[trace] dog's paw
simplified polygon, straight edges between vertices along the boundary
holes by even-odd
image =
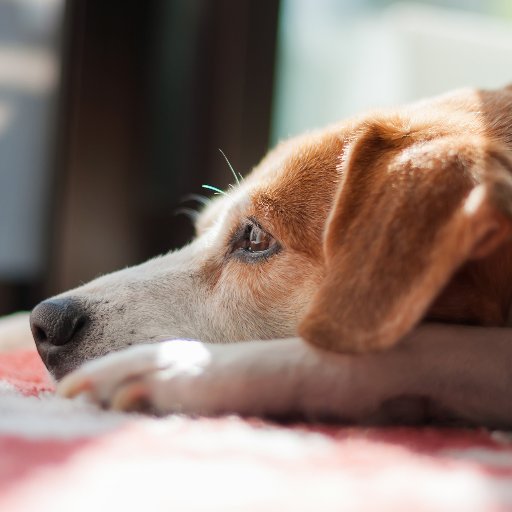
[[[86,363],[82,367],[66,376],[58,385],[57,392],[61,396],[70,398],[83,394],[91,401],[103,407],[126,411],[140,411],[161,414],[180,412],[191,414],[211,414],[216,412],[212,410],[211,395],[207,389],[207,377],[211,372],[213,354],[218,347],[188,340],[173,340],[155,344],[136,346]]]

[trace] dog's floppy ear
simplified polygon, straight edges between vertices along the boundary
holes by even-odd
[[[403,126],[402,121],[395,119],[369,122],[348,147],[345,160],[340,169],[342,177],[327,224],[324,239],[326,275],[299,329],[299,334],[313,344],[336,351],[355,352],[384,348],[394,344],[421,319],[430,305],[458,268],[467,260],[486,256],[512,234],[512,162],[506,150],[483,137],[435,134],[427,127],[414,129]]]

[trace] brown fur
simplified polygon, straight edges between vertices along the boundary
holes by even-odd
[[[342,176],[326,228],[324,246],[326,275],[299,330],[300,335],[314,344],[338,351],[363,351],[383,348],[394,344],[422,318],[485,325],[507,325],[512,293],[512,267],[509,238],[512,233],[512,162],[510,158],[512,125],[512,96],[510,88],[495,92],[465,93],[419,105],[403,112],[370,116],[356,124],[344,149],[345,155],[340,170]],[[483,198],[470,214],[465,212],[466,202],[472,191]]]

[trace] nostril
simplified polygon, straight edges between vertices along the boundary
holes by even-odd
[[[36,325],[33,325],[32,328],[33,338],[34,336],[35,341],[39,343],[47,341],[47,335],[45,331],[40,327]]]
[[[76,320],[72,329],[71,336],[74,336],[80,332],[85,326],[87,322],[87,318],[85,315],[81,316]]]

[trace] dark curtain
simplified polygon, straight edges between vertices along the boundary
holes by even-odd
[[[191,221],[174,213],[180,205],[195,206],[184,201],[189,193],[209,194],[200,187],[206,183],[222,188],[234,180],[218,148],[222,149],[238,172],[247,173],[266,152],[269,138],[279,1],[253,0],[161,0],[110,2],[100,0],[68,0],[64,19],[61,98],[52,193],[52,210],[48,227],[47,271],[38,282],[3,288],[3,296],[11,299],[3,302],[0,282],[0,312],[30,307],[45,296],[71,288],[100,274],[138,262],[186,243],[193,235]]]

